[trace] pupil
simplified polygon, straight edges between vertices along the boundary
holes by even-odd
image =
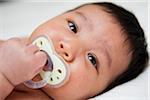
[[[87,54],[89,55],[89,59],[93,65],[96,65],[96,61],[95,56],[94,58],[92,54]]]
[[[77,32],[76,27],[74,24],[75,23],[69,22],[70,29],[74,32],[76,33]]]

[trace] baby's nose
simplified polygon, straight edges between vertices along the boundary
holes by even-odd
[[[60,42],[59,45],[58,52],[64,59],[65,60],[69,62],[73,60],[75,55],[75,50],[72,49],[74,49],[73,45],[72,45],[68,43]]]

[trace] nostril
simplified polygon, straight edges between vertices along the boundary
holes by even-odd
[[[63,48],[63,46],[64,45],[60,44],[60,47]]]
[[[69,56],[66,52],[65,55],[66,56],[68,57]]]

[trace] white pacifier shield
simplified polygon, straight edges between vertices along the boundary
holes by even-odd
[[[44,87],[47,83],[48,84],[55,87],[59,87],[63,85],[69,77],[69,72],[67,68],[67,65],[63,59],[58,55],[57,54],[55,51],[55,49],[54,49],[52,41],[49,39],[48,41],[47,37],[43,36],[42,36],[38,38],[32,43],[35,45],[39,47],[40,49],[41,50],[47,53],[48,56],[50,57],[53,64],[53,66],[52,71],[46,71],[42,70],[42,72],[40,74],[42,78],[43,79],[37,82],[32,81],[34,80],[30,80],[24,83],[27,87],[35,89]]]
[[[43,79],[46,79],[49,85],[58,86],[59,84],[59,86],[66,80],[67,76],[69,76],[68,70],[66,65],[62,58],[59,57],[56,53],[54,49],[52,41],[49,38],[49,40],[45,37],[43,36],[38,38],[32,43],[34,44],[40,48],[40,50],[42,50],[46,52],[49,56],[51,59],[53,63],[53,70],[51,71],[45,71],[43,70],[40,74]]]

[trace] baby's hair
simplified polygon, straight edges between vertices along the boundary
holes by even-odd
[[[101,2],[97,3],[92,3],[84,4],[72,10],[75,10],[81,7],[88,5],[95,5],[100,7],[104,9],[103,10],[112,16],[118,23],[121,27],[124,35],[125,34],[127,36],[126,41],[128,41],[130,46],[130,52],[132,53],[131,60],[128,66],[127,70],[126,70],[113,81],[104,91],[94,96],[92,97],[94,97],[108,91],[116,86],[120,85],[131,80],[135,78],[141,73],[143,72],[146,67],[148,63],[149,55],[148,57],[147,45],[144,34],[144,32],[139,23],[136,17],[130,12],[119,6],[112,3],[106,2]]]

